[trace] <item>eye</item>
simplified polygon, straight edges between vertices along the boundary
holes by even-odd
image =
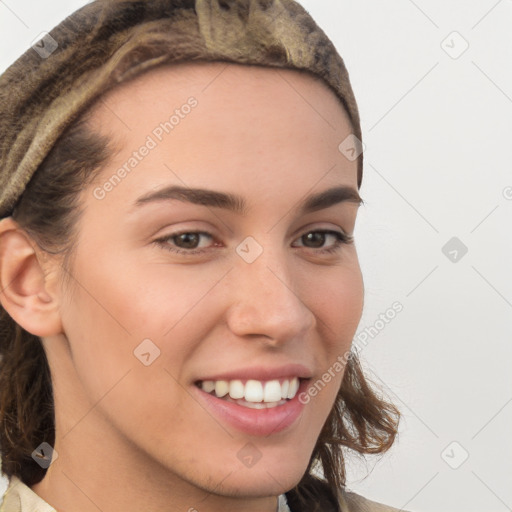
[[[320,249],[315,251],[322,254],[325,253],[333,253],[340,250],[342,245],[353,243],[353,238],[345,233],[332,230],[316,230],[305,233],[298,239],[310,245],[307,245],[308,248],[318,249],[320,246]],[[330,237],[334,238],[334,243],[326,248],[323,247],[326,241]]]
[[[155,240],[155,243],[172,252],[180,254],[191,255],[205,252],[205,246],[201,247],[200,246],[201,237],[206,237],[213,241],[213,236],[206,232],[187,231],[171,234],[161,239]]]
[[[189,231],[182,231],[184,232],[173,233],[159,239],[155,240],[156,244],[173,253],[190,256],[207,252],[211,249],[211,241],[215,239],[209,232]],[[345,233],[332,230],[315,230],[303,234],[298,240],[302,241],[302,246],[321,254],[326,253],[333,253],[340,250],[342,245],[353,243],[353,237]],[[334,243],[327,247],[323,247],[329,238],[334,239]],[[206,243],[201,246],[201,238],[210,239],[210,244]],[[214,243],[218,246],[222,244]]]

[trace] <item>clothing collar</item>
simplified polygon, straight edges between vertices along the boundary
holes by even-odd
[[[287,502],[286,495],[282,494],[278,497],[278,501],[277,512],[291,512]]]
[[[0,512],[58,512],[45,501],[20,479],[14,475],[10,477],[8,488],[3,496],[3,500],[0,506]]]
[[[4,495],[3,500],[0,506],[0,512],[56,512],[56,510],[45,501],[17,477],[13,475],[10,479],[8,487]],[[291,512],[285,494],[281,494],[278,498],[278,503],[276,512]]]

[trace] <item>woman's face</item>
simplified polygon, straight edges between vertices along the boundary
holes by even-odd
[[[72,448],[101,463],[92,472],[112,466],[119,475],[136,469],[166,476],[185,489],[190,485],[219,495],[274,496],[294,486],[303,475],[321,430],[331,410],[344,373],[338,362],[349,349],[362,311],[363,285],[354,244],[339,242],[353,233],[357,210],[357,162],[347,159],[337,147],[351,134],[350,124],[335,95],[320,81],[294,71],[211,63],[163,67],[113,90],[97,105],[89,126],[111,137],[120,149],[81,195],[83,208],[68,281],[62,280],[61,319],[65,335],[45,345],[54,375],[57,433],[56,449],[72,460]],[[334,188],[342,189],[311,203],[311,198]],[[282,400],[287,391],[295,398]],[[307,393],[316,384],[317,393]]]

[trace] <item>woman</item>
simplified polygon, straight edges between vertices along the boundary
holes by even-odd
[[[397,432],[398,410],[372,392],[350,347],[361,315],[364,289],[352,235],[361,198],[362,161],[358,110],[343,61],[310,16],[293,0],[152,0],[144,2],[94,1],[75,13],[11,66],[0,79],[1,137],[0,259],[1,319],[0,434],[3,473],[11,479],[0,511],[225,511],[353,511],[394,510],[345,490],[345,452],[382,453],[392,445]]]

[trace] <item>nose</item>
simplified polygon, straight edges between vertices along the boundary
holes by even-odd
[[[234,334],[243,337],[251,336],[264,338],[267,345],[278,345],[294,339],[299,339],[314,327],[316,321],[315,316],[308,306],[306,281],[300,279],[286,258],[285,251],[271,250],[266,249],[252,264],[240,259],[229,275],[229,284],[231,303],[227,313],[227,322],[230,329]]]

